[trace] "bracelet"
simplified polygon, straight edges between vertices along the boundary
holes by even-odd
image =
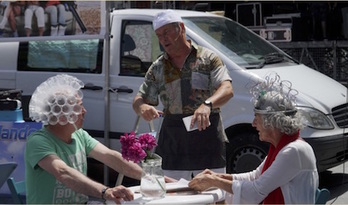
[[[110,188],[108,187],[104,188],[103,188],[101,192],[101,198],[104,200],[106,200],[104,197],[106,190]]]

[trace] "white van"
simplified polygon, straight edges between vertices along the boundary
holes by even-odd
[[[197,44],[208,47],[220,56],[228,68],[232,78],[235,95],[222,109],[223,124],[230,142],[227,146],[227,172],[241,172],[253,169],[261,162],[267,153],[268,145],[259,141],[256,130],[251,126],[254,115],[251,97],[247,84],[260,79],[270,72],[276,72],[285,80],[289,80],[299,93],[297,97],[298,108],[306,112],[309,123],[307,127],[299,134],[313,146],[317,159],[318,170],[322,171],[342,163],[347,160],[348,152],[348,112],[348,89],[334,80],[296,61],[275,46],[241,25],[227,18],[209,13],[179,10],[186,26],[187,37]],[[75,76],[85,82],[84,95],[84,104],[87,110],[84,127],[93,136],[103,142],[105,126],[105,108],[110,116],[110,139],[112,148],[120,150],[119,137],[125,133],[133,131],[137,115],[132,109],[132,101],[138,90],[146,71],[151,64],[162,52],[152,27],[152,20],[155,14],[162,10],[140,9],[113,10],[110,17],[111,29],[110,50],[109,57],[104,39],[77,39],[73,40],[66,36],[60,41],[0,42],[0,89],[18,89],[23,90],[22,99],[24,119],[28,120],[27,107],[31,95],[37,86],[51,76],[64,72]],[[138,132],[149,132],[147,122],[142,122]],[[108,91],[110,95],[110,106],[105,106],[105,95]],[[107,57],[110,61],[108,71],[102,60]],[[162,120],[154,120],[155,127],[158,131]],[[107,86],[106,79],[110,80]]]

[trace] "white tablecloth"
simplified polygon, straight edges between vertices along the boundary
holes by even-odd
[[[133,191],[134,195],[134,200],[125,202],[122,204],[181,204],[179,205],[186,204],[211,204],[225,200],[225,192],[222,190],[217,188],[208,190],[203,192],[198,192],[191,190],[174,192],[173,190],[176,189],[185,188],[185,185],[182,184],[182,181],[179,181],[177,185],[172,183],[166,185],[168,191],[167,192],[164,198],[157,199],[153,200],[147,200],[143,199],[140,193],[140,186],[128,187]],[[110,204],[114,204],[111,201]]]
[[[199,193],[193,191],[189,191],[172,193],[167,193],[165,197],[160,199],[152,200],[144,200],[141,195],[140,193],[135,193],[133,201],[125,202],[123,203],[126,204],[181,204],[179,205],[186,204],[211,204],[219,201],[223,201],[225,193],[222,190],[218,189],[213,189],[215,190],[206,191]]]

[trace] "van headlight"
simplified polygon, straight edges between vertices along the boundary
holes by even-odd
[[[328,117],[323,113],[315,109],[306,107],[297,107],[300,112],[302,112],[303,116],[305,117],[307,126],[316,129],[326,129],[324,130],[330,129],[334,129],[334,127],[332,123]]]

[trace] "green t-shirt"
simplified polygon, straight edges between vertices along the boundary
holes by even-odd
[[[72,143],[68,144],[62,141],[44,128],[30,135],[27,140],[25,153],[26,175],[26,185],[27,195],[26,202],[30,204],[57,204],[80,203],[86,203],[88,200],[88,196],[77,193],[60,182],[52,175],[40,167],[38,166],[38,162],[46,156],[51,155],[56,155],[64,161],[67,165],[76,169],[85,175],[87,174],[87,156],[96,145],[98,141],[91,137],[87,132],[82,129],[75,131],[72,135]]]

